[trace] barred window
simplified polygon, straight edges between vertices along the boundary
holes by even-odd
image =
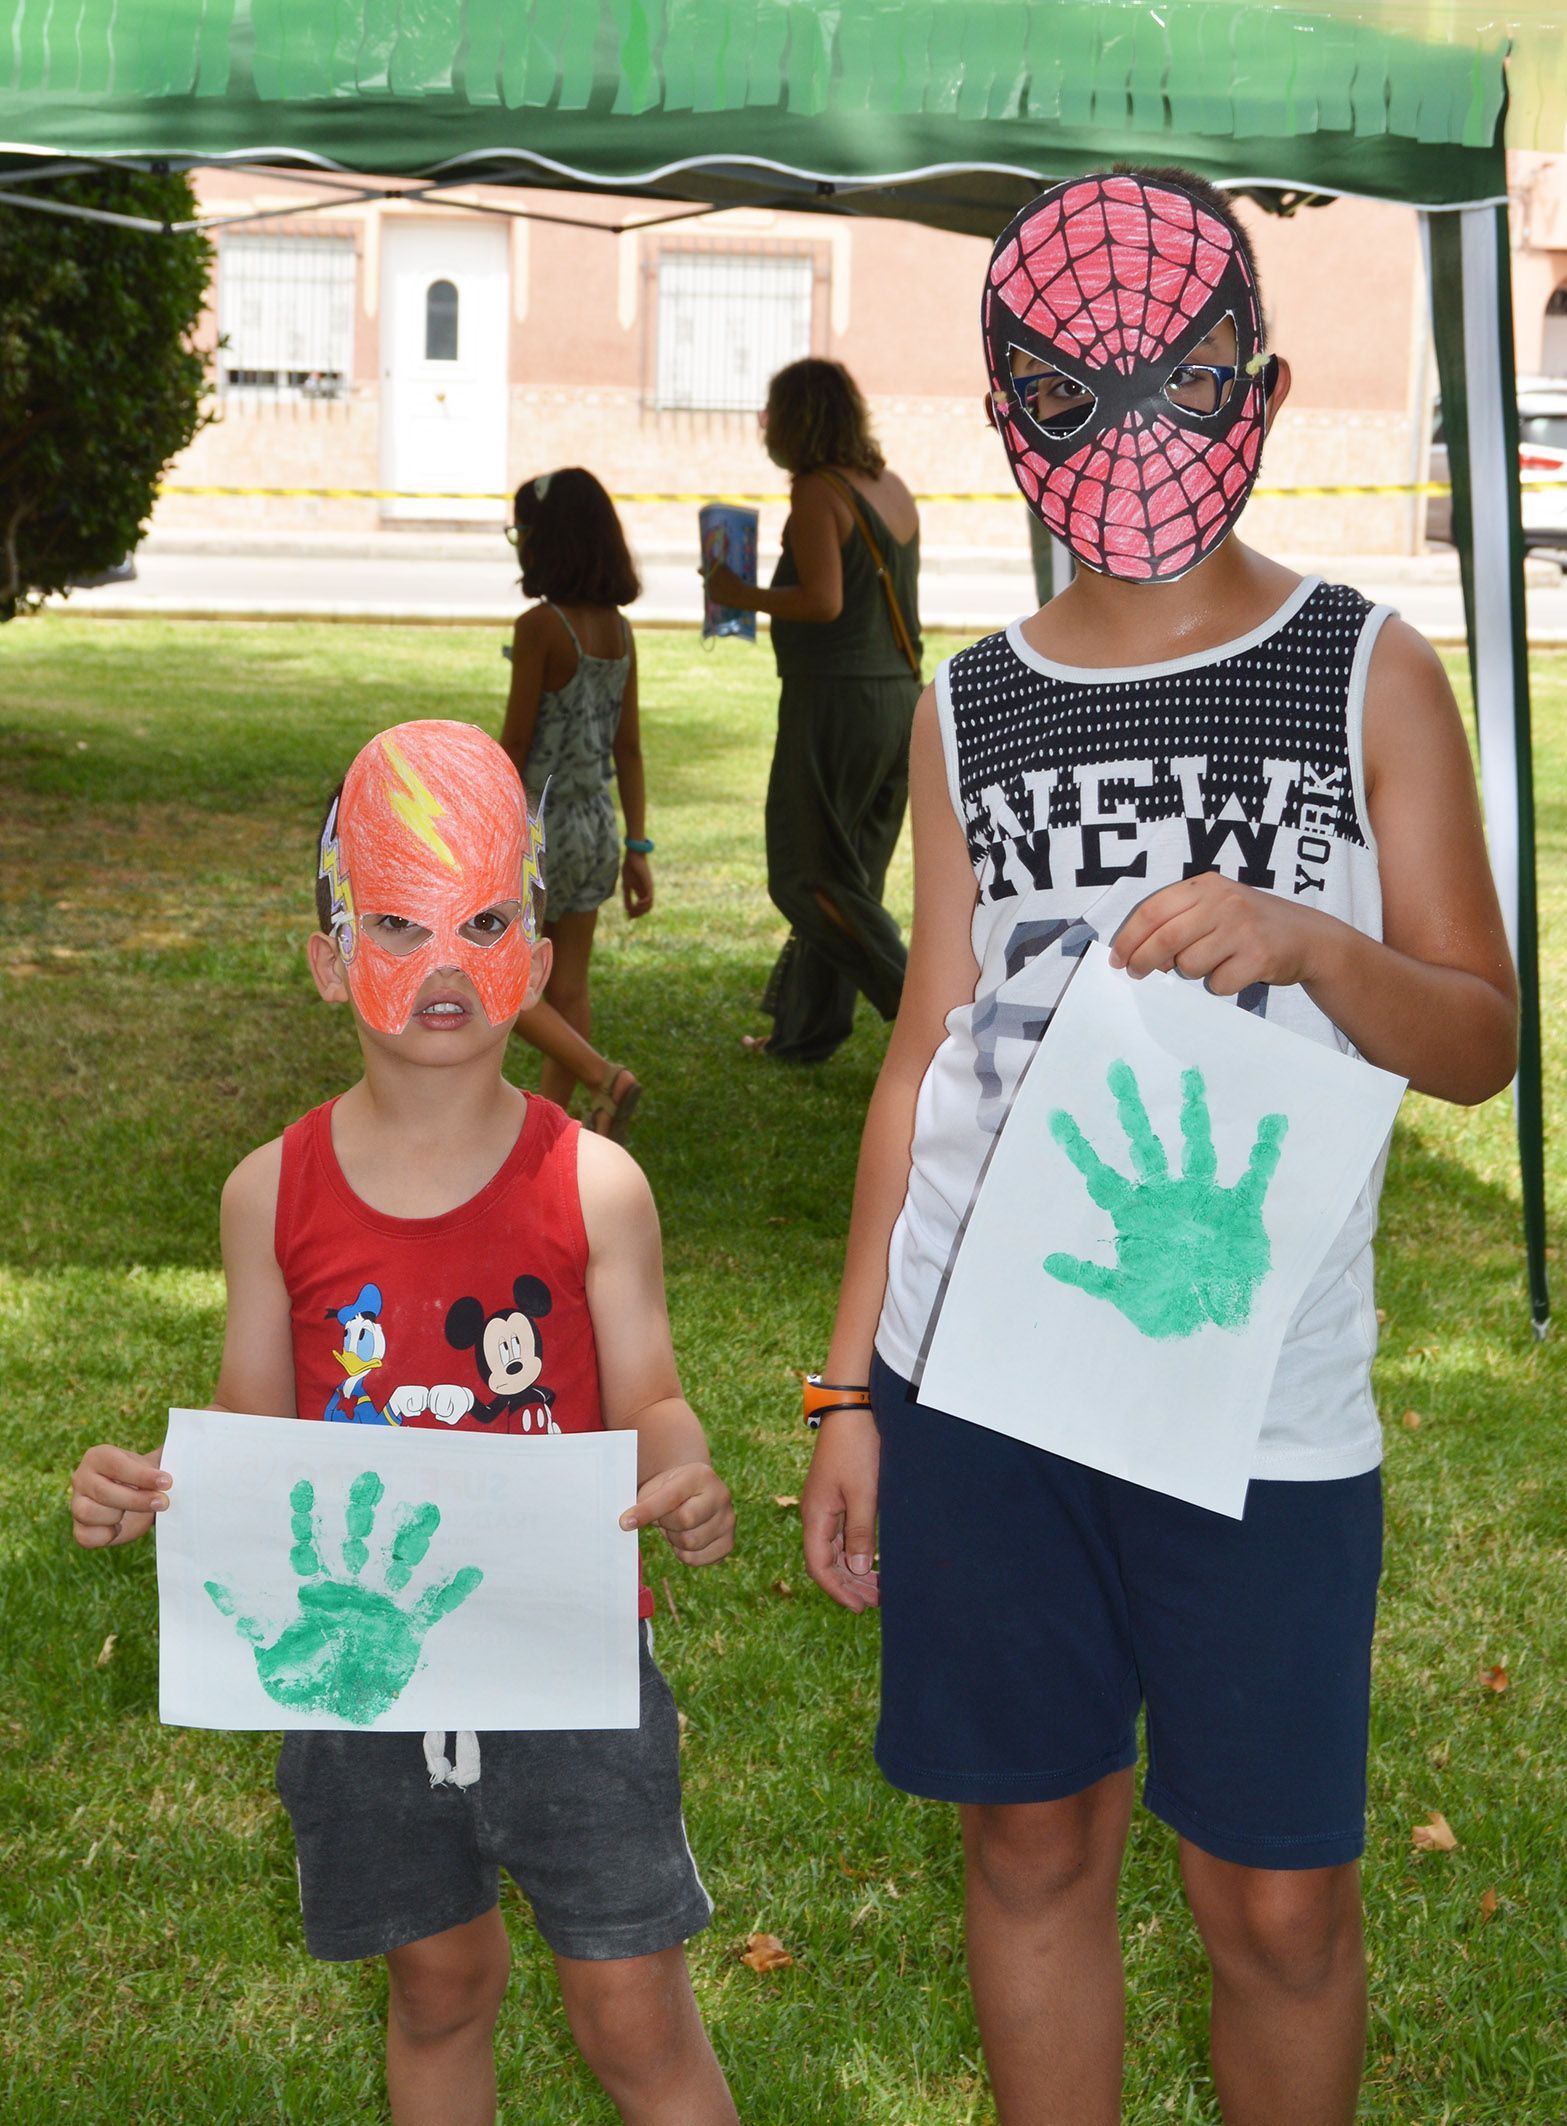
[[[347,395],[352,369],[357,267],[354,243],[350,237],[235,234],[221,238],[218,267],[219,330],[227,342],[220,354],[220,374],[225,389],[269,395],[331,398]]]
[[[812,352],[813,261],[809,256],[775,252],[725,252],[664,248],[658,255],[654,406],[661,408],[755,411],[764,405],[769,377],[780,367]]]

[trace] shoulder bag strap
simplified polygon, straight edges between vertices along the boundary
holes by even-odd
[[[880,580],[886,597],[890,622],[897,647],[908,663],[912,674],[919,677],[920,662],[898,600],[892,579],[852,484],[823,468],[821,475],[843,498],[850,512],[852,521],[869,551],[876,574]]]

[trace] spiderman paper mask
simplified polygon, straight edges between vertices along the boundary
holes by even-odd
[[[1171,182],[1124,174],[1067,181],[1050,189],[1017,214],[995,245],[984,293],[982,319],[995,420],[1016,480],[1030,506],[1085,567],[1129,581],[1167,581],[1185,574],[1222,543],[1243,509],[1257,474],[1272,367],[1264,358],[1256,282],[1231,229]],[[1202,344],[1229,318],[1236,344],[1217,358]],[[1049,367],[1043,379],[1014,374],[1013,352]]]
[[[491,1024],[500,1024],[520,1010],[527,991],[536,929],[530,892],[539,879],[537,828],[530,832],[525,794],[515,766],[494,739],[471,725],[429,719],[402,724],[373,738],[356,757],[323,829],[318,869],[331,894],[331,926],[354,1003],[366,1023],[389,1035],[402,1033],[422,986],[437,972],[456,970],[468,977]]]

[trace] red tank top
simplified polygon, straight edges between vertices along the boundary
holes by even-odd
[[[587,1246],[576,1176],[578,1126],[551,1103],[530,1094],[517,1141],[492,1179],[472,1199],[437,1217],[401,1218],[378,1212],[353,1193],[330,1141],[333,1101],[316,1108],[284,1131],[275,1231],[275,1252],[290,1298],[297,1413],[302,1419],[530,1435],[602,1430],[596,1352],[585,1290]],[[644,1588],[641,1613],[652,1611]]]

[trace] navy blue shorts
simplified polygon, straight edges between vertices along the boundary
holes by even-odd
[[[1136,1762],[1138,1710],[1147,1708],[1146,1806],[1201,1850],[1254,1868],[1297,1869],[1348,1863],[1363,1852],[1370,1656],[1381,1555],[1380,1471],[1329,1481],[1252,1481],[1239,1522],[926,1408],[878,1356],[871,1379],[881,1441],[880,1528],[882,1699],[875,1758],[890,1783],[916,1795],[963,1803],[1037,1802],[1067,1797]]]

